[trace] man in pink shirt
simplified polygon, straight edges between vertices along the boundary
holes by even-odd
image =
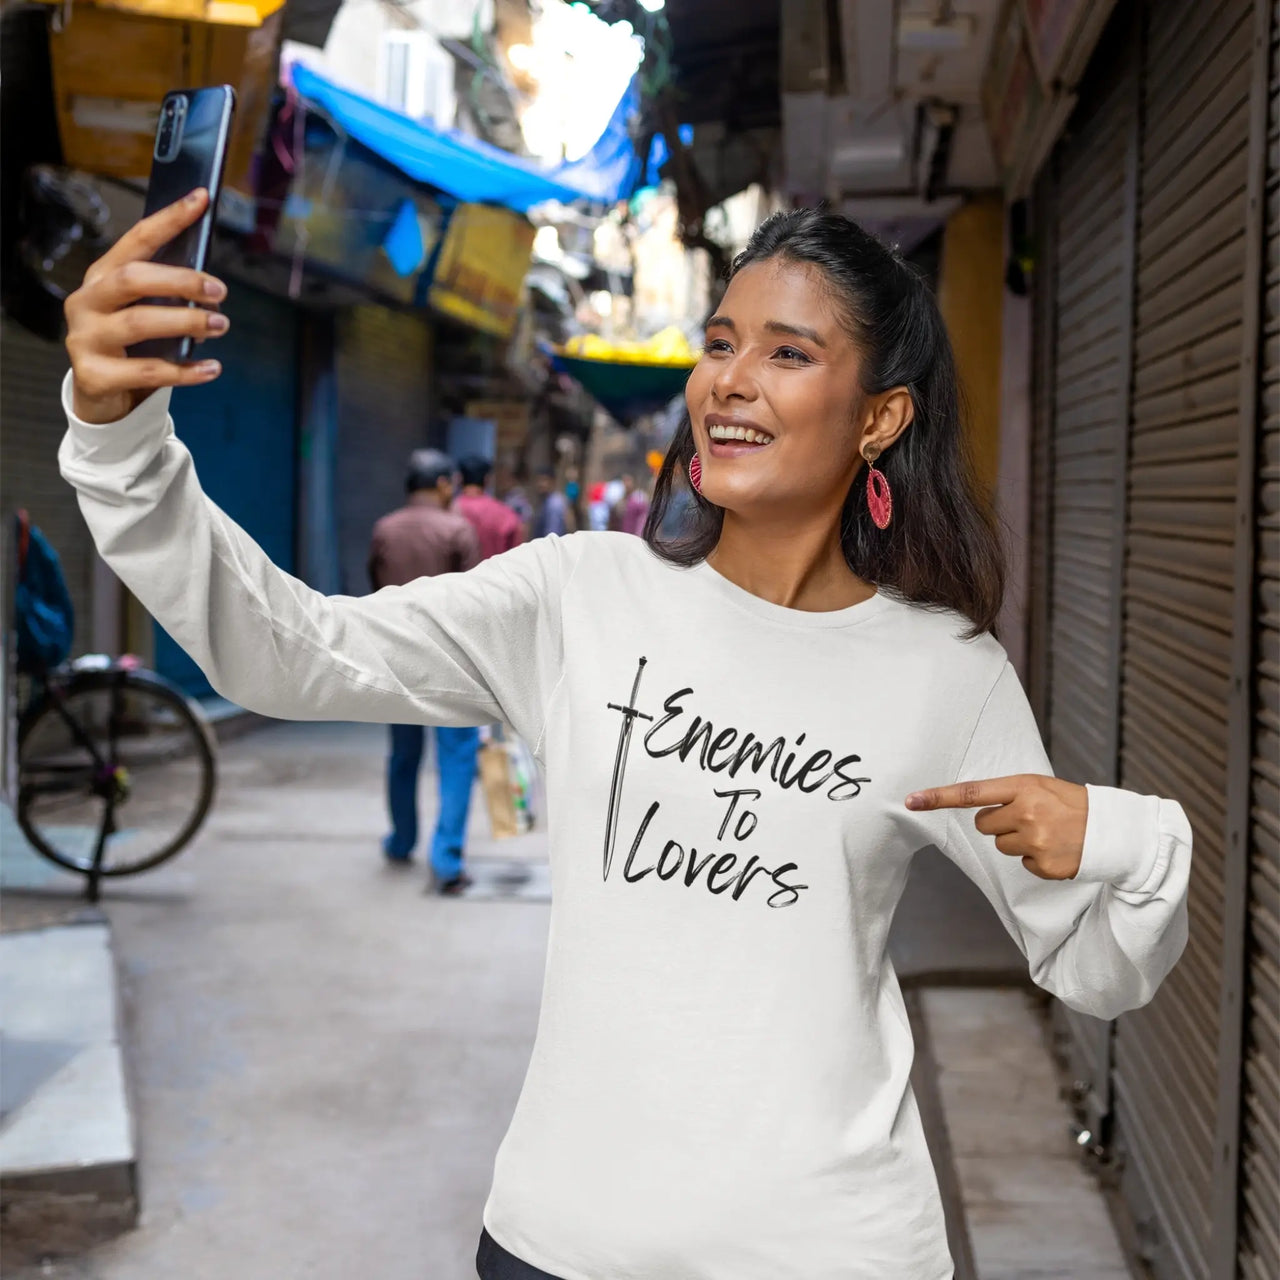
[[[523,541],[523,527],[520,518],[509,506],[487,493],[486,486],[492,469],[489,461],[481,456],[461,459],[458,466],[462,482],[462,491],[454,501],[453,508],[455,512],[465,517],[474,528],[479,541],[481,559],[485,559],[511,549]]]

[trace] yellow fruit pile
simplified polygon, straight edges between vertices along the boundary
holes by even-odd
[[[563,353],[574,357],[616,363],[680,366],[690,366],[696,363],[699,353],[691,346],[683,332],[677,326],[669,326],[644,342],[611,339],[595,334],[580,335],[569,338],[564,344]]]

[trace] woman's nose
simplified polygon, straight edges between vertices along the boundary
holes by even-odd
[[[719,366],[712,390],[716,397],[722,401],[735,397],[749,399],[755,396],[755,384],[753,372],[747,359],[741,354],[736,354]]]

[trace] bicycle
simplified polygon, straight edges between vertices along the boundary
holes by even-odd
[[[201,709],[181,689],[129,656],[90,655],[51,667],[29,661],[20,673],[29,685],[16,719],[17,824],[34,850],[62,868],[85,875],[87,899],[97,902],[101,877],[122,877],[148,871],[173,857],[188,844],[208,815],[216,787],[216,742]],[[19,581],[25,568],[32,528],[21,512],[18,523]]]

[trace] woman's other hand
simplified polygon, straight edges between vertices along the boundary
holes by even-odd
[[[913,793],[906,798],[907,809],[980,808],[973,821],[978,831],[995,837],[996,849],[1009,856],[1021,858],[1024,866],[1036,876],[1050,880],[1072,880],[1080,868],[1088,813],[1088,794],[1084,786],[1046,775],[1026,774],[976,781],[968,781]]]
[[[81,287],[66,299],[67,346],[73,373],[73,409],[79,419],[92,423],[117,422],[155,389],[167,386],[199,385],[214,380],[222,369],[215,359],[186,364],[156,358],[130,358],[125,348],[147,339],[191,336],[199,340],[219,336],[229,328],[227,318],[212,308],[226,296],[226,285],[207,273],[155,263],[151,259],[168,242],[203,215],[208,201],[208,191],[202,189],[138,222],[88,270]],[[150,298],[183,299],[199,306],[133,305]]]

